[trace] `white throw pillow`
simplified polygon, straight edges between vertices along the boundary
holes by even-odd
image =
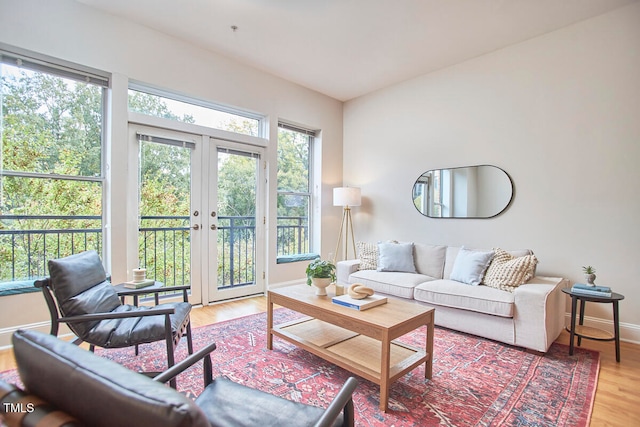
[[[474,251],[462,247],[459,252],[454,262],[453,268],[450,275],[450,279],[456,281],[475,286],[479,285],[482,281],[485,273],[494,255],[493,251],[488,252]]]
[[[377,271],[386,271],[403,272],[416,273],[413,256],[413,243],[379,243],[378,246],[379,257],[378,262]]]

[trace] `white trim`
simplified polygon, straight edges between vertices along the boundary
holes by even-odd
[[[303,278],[299,279],[285,282],[281,282],[272,284],[269,284],[268,289],[275,289],[290,286],[304,284],[306,284],[306,278]]]
[[[40,322],[3,328],[0,329],[0,350],[6,350],[12,348],[11,341],[11,337],[16,330],[23,329],[32,330],[36,329],[46,333],[50,333],[51,321],[44,321]],[[8,344],[2,344],[4,343],[10,343]]]
[[[130,124],[134,124],[143,125],[188,133],[204,135],[212,137],[221,140],[246,144],[261,147],[268,147],[268,139],[264,138],[211,128],[209,127],[162,118],[147,115],[130,111],[128,120]]]

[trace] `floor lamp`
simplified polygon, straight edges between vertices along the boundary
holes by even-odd
[[[355,259],[356,253],[355,242],[353,228],[351,213],[351,206],[360,206],[361,202],[361,192],[360,188],[350,187],[333,188],[333,206],[343,206],[343,213],[341,225],[333,261],[335,265],[338,256],[338,252],[344,233],[344,253],[345,259],[348,259],[349,238],[350,238]]]

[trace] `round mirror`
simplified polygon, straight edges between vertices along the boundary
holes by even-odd
[[[412,197],[414,205],[422,215],[433,218],[490,218],[499,215],[510,205],[513,197],[513,184],[511,178],[504,170],[492,165],[479,165],[475,166],[430,170],[422,174],[416,181],[413,187]]]

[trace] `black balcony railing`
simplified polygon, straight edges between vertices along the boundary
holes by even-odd
[[[93,249],[100,253],[102,249],[102,233],[101,218],[97,216],[58,216],[0,215],[0,282],[20,280],[48,276],[47,260],[53,259],[88,250]]]
[[[91,249],[102,252],[102,221],[100,216],[48,216],[0,215],[0,282],[29,279],[48,275],[47,260],[58,258]],[[191,247],[190,222],[188,216],[143,216],[139,228],[139,248],[140,266],[147,268],[147,277],[164,282],[167,286],[189,284],[191,272]],[[218,287],[244,286],[255,282],[255,257],[256,247],[255,218],[247,216],[219,216],[218,221]],[[308,222],[306,217],[278,217],[277,232],[277,255],[288,255],[308,252]]]
[[[309,252],[309,238],[308,234],[309,230],[307,217],[277,217],[277,256],[300,254]]]

